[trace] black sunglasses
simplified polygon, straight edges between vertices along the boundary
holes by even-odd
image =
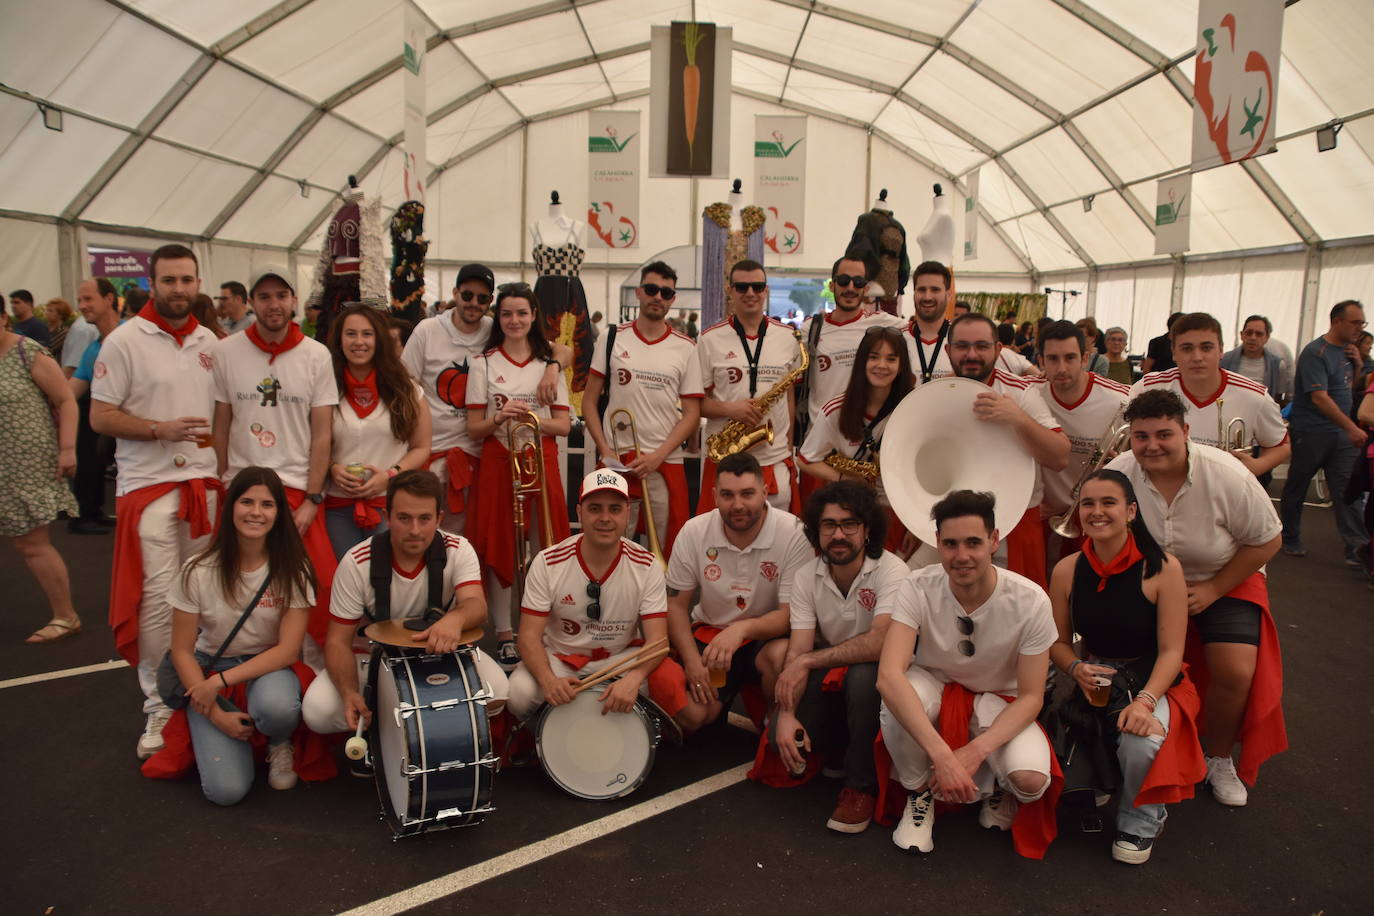
[[[832,278],[832,282],[838,287],[843,288],[851,286],[858,287],[862,287],[866,285],[866,278],[862,276],[855,276],[844,274],[837,274]]]
[[[640,287],[646,296],[650,298],[658,297],[663,300],[670,300],[674,298],[676,294],[676,290],[672,287],[649,283],[643,283]]]
[[[586,594],[588,598],[592,599],[591,603],[586,607],[585,611],[588,618],[595,621],[599,621],[601,617],[601,607],[599,600],[601,589],[601,583],[593,581],[588,581],[586,587]]]
[[[731,284],[736,292],[742,294],[751,290],[755,293],[762,293],[767,287],[767,282],[735,282]]]
[[[960,633],[967,637],[972,636],[975,628],[974,620],[965,615],[957,615],[956,622]],[[959,652],[966,657],[972,657],[977,649],[971,639],[963,639],[958,642],[957,647]]]
[[[479,305],[488,305],[492,300],[492,295],[484,293],[475,293],[470,290],[464,290],[460,292],[460,299],[464,302],[471,302],[475,299]]]

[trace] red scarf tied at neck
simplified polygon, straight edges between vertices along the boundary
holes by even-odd
[[[344,395],[358,417],[365,418],[378,407],[379,397],[377,382],[376,370],[372,369],[364,379],[359,380],[349,371],[345,371],[345,386]]]
[[[184,340],[200,326],[194,315],[188,312],[184,324],[179,328],[172,327],[157,310],[154,302],[151,298],[138,313],[137,317],[147,320],[172,337],[179,348],[184,344]]]
[[[1133,534],[1128,530],[1126,541],[1120,552],[1108,563],[1104,565],[1097,555],[1094,543],[1089,539],[1085,545],[1084,554],[1093,570],[1100,578],[1097,588],[1098,593],[1104,591],[1108,578],[1123,572],[1141,560],[1143,556],[1136,545]]]
[[[243,332],[252,343],[261,350],[269,354],[269,366],[277,356],[294,348],[306,339],[296,322],[290,322],[285,337],[280,342],[272,343],[266,341],[262,338],[257,323],[250,324]]]

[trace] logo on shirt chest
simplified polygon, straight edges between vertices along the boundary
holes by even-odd
[[[565,606],[575,606],[576,602],[572,595],[569,593],[566,594],[560,599],[559,604]]]
[[[569,619],[564,619],[560,621],[562,631],[569,636],[574,636],[580,633],[582,628],[580,624],[573,620]]]
[[[497,412],[503,409],[509,400],[508,396],[501,394],[495,394],[493,397],[493,401]]]
[[[743,370],[738,367],[727,367],[726,375],[728,383],[733,384],[737,384],[743,380],[744,376]]]
[[[633,376],[630,370],[626,368],[618,368],[616,371],[616,375],[617,383],[623,386],[629,385],[631,383]]]
[[[827,355],[822,354],[817,357],[817,364],[819,368],[819,371],[824,372],[831,368],[832,362],[831,358]]]
[[[777,581],[779,574],[779,568],[776,563],[769,561],[764,561],[760,563],[760,573],[766,581],[772,582]]]
[[[876,605],[876,594],[873,589],[865,588],[859,589],[857,597],[859,605],[870,611],[874,609]]]
[[[703,570],[703,576],[709,581],[715,581],[719,580],[722,574],[721,566],[711,563],[706,566]]]
[[[208,372],[212,371],[214,363],[212,354],[206,352],[201,352],[198,356],[198,362],[202,369]]]

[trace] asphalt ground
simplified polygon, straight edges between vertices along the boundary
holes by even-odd
[[[1083,834],[1076,812],[1061,812],[1061,835],[1040,863],[1017,858],[1008,836],[978,829],[975,809],[938,819],[935,852],[919,858],[899,852],[882,826],[848,838],[824,829],[839,785],[823,778],[793,790],[768,789],[740,779],[757,739],[732,726],[678,748],[663,744],[646,784],[624,800],[597,803],[569,797],[552,784],[538,766],[505,769],[494,779],[495,812],[480,826],[394,842],[379,816],[373,783],[347,776],[278,793],[266,787],[264,772],[243,804],[225,810],[203,800],[195,776],[174,783],[144,779],[133,751],[143,721],[134,673],[123,666],[16,686],[4,681],[106,662],[114,655],[105,616],[112,538],[69,536],[59,522],[53,536],[68,562],[84,633],[49,646],[21,642],[47,616],[39,590],[12,550],[0,550],[0,714],[7,726],[0,853],[0,910],[7,914],[211,912],[215,914],[393,912],[415,905],[419,912],[535,913],[563,910],[603,913],[828,911],[895,912],[934,908],[961,913],[1368,913],[1374,896],[1374,872],[1359,858],[1374,809],[1366,785],[1374,752],[1374,705],[1368,686],[1374,631],[1374,591],[1342,564],[1329,510],[1308,508],[1304,536],[1312,555],[1302,560],[1279,556],[1270,567],[1271,597],[1282,640],[1290,750],[1267,763],[1245,809],[1225,809],[1207,794],[1171,807],[1168,827],[1148,865],[1133,868],[1110,861],[1110,832]]]

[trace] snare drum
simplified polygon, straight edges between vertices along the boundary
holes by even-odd
[[[545,705],[538,715],[535,729],[536,749],[543,768],[552,780],[571,795],[593,800],[610,800],[628,795],[642,784],[651,769],[660,737],[659,717],[653,703],[642,696],[630,713],[602,713],[601,696],[611,684],[607,683],[586,689],[567,704],[556,706]]]
[[[455,652],[431,656],[422,650],[376,644],[370,663],[369,682],[375,710],[369,740],[381,810],[397,838],[439,829],[479,824],[490,810],[492,779],[498,758],[492,754],[486,706],[490,694],[483,686],[476,666],[474,646],[460,646]]]

